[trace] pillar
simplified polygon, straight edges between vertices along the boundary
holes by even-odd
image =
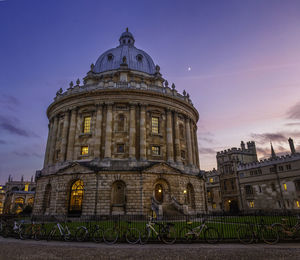
[[[188,160],[188,164],[191,165],[193,163],[192,158],[192,145],[191,140],[190,123],[190,119],[186,118],[185,120],[186,132],[186,136],[187,150]]]
[[[173,135],[172,130],[173,132],[172,121],[172,112],[169,110],[167,110],[167,144],[167,161],[172,163],[173,162],[174,162],[173,142]]]
[[[96,118],[95,128],[94,145],[94,157],[96,158],[100,158],[101,152],[101,145],[102,127],[102,104],[98,104],[100,105],[97,105]]]
[[[174,114],[175,136],[175,161],[178,163],[182,163],[180,152],[180,142],[179,129],[178,114],[176,111]]]
[[[45,168],[48,164],[49,160],[49,153],[51,140],[51,136],[53,129],[53,124],[51,123],[51,119],[48,125],[48,135],[46,149],[44,161],[44,166]]]
[[[112,103],[108,103],[107,106],[106,126],[105,144],[105,153],[104,157],[107,158],[111,158],[112,153],[111,152],[112,134]]]
[[[146,107],[145,105],[141,105],[140,110],[140,159],[141,161],[145,161],[146,159]]]
[[[129,159],[135,160],[136,158],[136,141],[135,143],[136,137],[136,105],[134,104],[130,104],[130,120],[129,137]]]
[[[68,141],[67,154],[67,160],[71,160],[70,161],[73,159],[73,155],[75,139],[76,127],[77,113],[77,109],[73,109],[71,112],[71,117],[69,131]]]
[[[57,133],[58,125],[58,116],[54,116],[53,130],[51,134],[51,141],[49,155],[49,164],[53,164],[54,162],[54,158],[56,146]]]
[[[66,154],[68,139],[69,120],[69,116],[70,112],[68,111],[66,111],[64,116],[64,120],[62,133],[61,148],[60,161],[65,161],[66,159]]]

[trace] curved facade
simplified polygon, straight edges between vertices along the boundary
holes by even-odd
[[[155,66],[150,56],[134,47],[134,39],[131,33],[127,31],[120,36],[120,46],[103,53],[87,74],[82,85],[77,81],[75,87],[72,83],[66,91],[58,91],[53,103],[48,107],[49,131],[43,169],[37,173],[37,189],[34,210],[35,214],[115,214],[147,214],[154,210],[159,214],[167,214],[170,207],[182,213],[196,213],[204,210],[204,198],[203,181],[199,176],[199,164],[197,138],[197,130],[198,112],[193,106],[188,94],[178,94],[173,83],[171,89],[160,73],[160,66]],[[81,188],[78,192],[71,189],[79,183]]]

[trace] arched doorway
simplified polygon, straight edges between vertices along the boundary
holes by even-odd
[[[155,187],[155,200],[160,203],[163,203],[164,195],[164,190],[162,185],[160,184],[156,184]]]
[[[193,186],[190,182],[187,186],[187,204],[193,209],[195,209],[195,195]]]
[[[82,180],[78,180],[74,182],[71,187],[69,203],[69,214],[81,214],[82,210],[82,203],[84,191],[84,185]]]
[[[113,183],[112,188],[112,204],[115,206],[122,206],[126,203],[125,188],[125,183],[121,181],[117,181]]]

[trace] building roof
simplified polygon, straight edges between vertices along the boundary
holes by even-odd
[[[128,27],[125,32],[121,35],[119,40],[120,44],[118,47],[110,49],[103,53],[98,59],[93,69],[93,73],[101,73],[107,71],[115,70],[119,69],[122,64],[125,65],[126,63],[129,69],[139,71],[149,74],[155,74],[156,70],[155,65],[151,57],[147,53],[142,50],[138,49],[134,46],[135,40],[132,34],[128,31]]]

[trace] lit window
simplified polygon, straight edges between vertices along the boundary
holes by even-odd
[[[125,148],[124,150],[124,144],[117,144],[117,153],[124,153]]]
[[[29,188],[29,184],[26,184],[24,190],[25,191],[27,192]]]
[[[155,155],[160,155],[160,146],[152,146],[152,154]]]
[[[70,197],[69,206],[69,212],[72,213],[77,213],[81,212],[84,189],[83,182],[82,180],[76,180],[71,187]]]
[[[211,192],[209,190],[207,193],[208,198],[212,197],[211,196]]]
[[[299,209],[300,207],[300,202],[298,201],[296,201],[296,205]]]
[[[4,187],[0,186],[0,190],[4,189],[2,188]]]
[[[91,117],[85,117],[84,120],[84,126],[83,133],[90,133],[90,130],[91,126],[90,128],[91,124]]]
[[[210,183],[213,183],[214,181],[213,177],[212,179],[211,177],[209,180]]]
[[[88,153],[88,146],[85,146],[81,147],[81,155],[87,155]]]
[[[152,133],[157,134],[159,133],[159,118],[157,117],[152,117]]]
[[[254,208],[254,201],[249,201],[249,204],[250,208]]]
[[[212,206],[213,209],[216,209],[216,203],[213,203]]]
[[[285,182],[283,185],[284,190],[287,191],[287,186]]]

